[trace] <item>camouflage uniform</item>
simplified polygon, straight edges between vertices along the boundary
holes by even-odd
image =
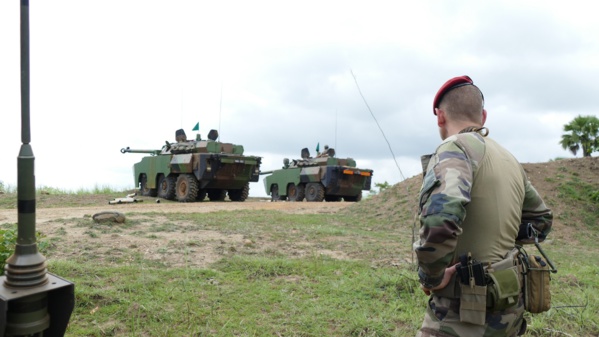
[[[419,266],[418,274],[421,282],[427,289],[440,285],[446,268],[458,262],[458,255],[470,252],[477,261],[492,263],[499,261],[514,247],[520,224],[531,223],[539,232],[539,240],[543,240],[551,229],[552,214],[528,180],[522,167],[510,153],[491,139],[481,136],[480,129],[469,128],[444,140],[432,156],[423,156],[424,177],[419,200],[420,240],[414,244]],[[454,276],[448,286],[431,294],[423,325],[417,336],[516,336],[522,326],[524,309],[521,302],[507,310],[496,312],[487,312],[484,326],[460,322],[459,283]]]

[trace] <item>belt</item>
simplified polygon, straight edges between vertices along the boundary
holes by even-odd
[[[457,277],[457,273],[454,273],[446,287],[442,289],[433,291],[431,292],[436,296],[454,299],[460,298],[461,293],[459,280]],[[514,257],[515,251],[513,250],[506,254],[506,258],[499,261],[491,264],[487,263],[482,264],[486,266],[484,270],[491,269],[497,271],[507,269],[514,266]]]

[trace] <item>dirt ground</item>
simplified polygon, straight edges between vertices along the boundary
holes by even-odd
[[[203,213],[223,211],[246,210],[276,210],[284,212],[297,214],[330,213],[352,205],[352,203],[340,202],[336,203],[332,202],[314,203],[272,202],[261,199],[249,199],[244,202],[209,202],[187,203],[178,203],[168,202],[158,203],[154,202],[155,199],[141,197],[142,202],[126,204],[95,206],[59,208],[36,208],[36,214],[37,224],[41,224],[52,220],[64,218],[75,218],[94,215],[93,214],[106,211],[115,211],[125,213],[146,213],[151,212],[174,213]],[[16,209],[0,209],[0,223],[9,222],[7,223],[17,223],[18,214]]]
[[[271,248],[281,249],[281,243],[267,240],[255,242],[237,233],[215,230],[187,230],[195,224],[178,221],[175,227],[165,214],[172,213],[201,213],[243,210],[273,210],[293,214],[311,214],[334,213],[353,204],[346,202],[299,203],[291,202],[272,202],[261,199],[249,199],[244,202],[208,202],[186,203],[164,202],[156,203],[154,198],[138,198],[144,202],[111,205],[57,208],[37,208],[36,213],[36,230],[44,235],[45,239],[56,245],[62,242],[59,249],[52,248],[45,256],[49,259],[65,259],[92,258],[97,262],[118,264],[132,260],[133,256],[141,254],[142,259],[160,262],[173,267],[190,266],[203,268],[233,252],[248,250],[263,250]],[[335,258],[345,258],[344,252],[309,248],[310,243],[301,243],[302,249],[293,248],[289,245],[283,248],[289,254],[297,257],[316,252]],[[126,223],[95,223],[91,217],[95,214],[108,211],[126,214]],[[17,223],[18,214],[16,209],[0,209],[0,224],[9,223]]]

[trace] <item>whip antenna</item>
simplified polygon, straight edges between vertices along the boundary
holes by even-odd
[[[357,88],[365,104],[380,130],[388,146],[395,163],[398,169],[403,181],[405,179],[394,154],[389,142],[386,137],[381,127],[373,113],[362,93],[358,84],[356,77],[351,69],[350,70],[353,77]],[[414,242],[415,238],[416,222],[414,222],[414,226],[412,230],[412,242]],[[414,264],[414,252],[412,249],[412,260],[412,264]],[[408,185],[406,185],[406,195],[408,192]]]
[[[354,71],[350,69],[350,71],[354,79],[357,88],[368,110],[375,121],[377,125],[383,136],[383,137],[387,144],[394,161],[399,171],[402,180],[406,180],[402,172],[394,154],[390,144],[381,127],[378,121],[374,115],[363,94],[358,84],[356,77],[353,72]]]
[[[221,123],[222,109],[223,85],[221,81],[220,95],[219,112],[219,126],[218,131],[219,129],[219,135],[218,139],[220,140],[221,128]]]

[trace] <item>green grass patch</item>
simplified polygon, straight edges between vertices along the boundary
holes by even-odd
[[[212,269],[155,269],[142,263],[119,267],[92,267],[58,260],[52,263],[52,271],[76,283],[76,309],[72,316],[67,334],[74,336],[104,336],[108,335],[153,336],[396,336],[412,333],[416,327],[409,322],[421,320],[421,312],[400,310],[407,307],[422,307],[426,297],[421,294],[414,273],[391,268],[373,269],[365,262],[349,262],[317,257],[302,259],[236,258],[215,264]]]
[[[558,185],[558,196],[562,202],[568,205],[576,206],[576,210],[579,216],[587,227],[596,227],[599,219],[599,190],[592,184],[586,182],[574,175],[572,175],[569,180],[563,182]]]
[[[342,261],[320,256],[312,256],[297,259],[280,256],[236,256],[220,261],[205,269],[195,268],[163,268],[141,259],[114,267],[80,264],[67,261],[52,261],[50,270],[76,284],[76,306],[66,335],[73,336],[335,336],[395,336],[414,335],[421,324],[427,299],[419,289],[416,274],[411,267],[391,267],[375,268],[365,261]],[[579,258],[584,251],[574,251],[570,257],[562,258],[562,247],[552,247],[547,251],[552,257],[561,257],[557,261],[558,273],[552,276],[552,309],[545,313],[533,315],[526,314],[529,325],[529,334],[538,336],[561,335],[593,336],[599,332],[599,282],[596,278],[599,268]]]

